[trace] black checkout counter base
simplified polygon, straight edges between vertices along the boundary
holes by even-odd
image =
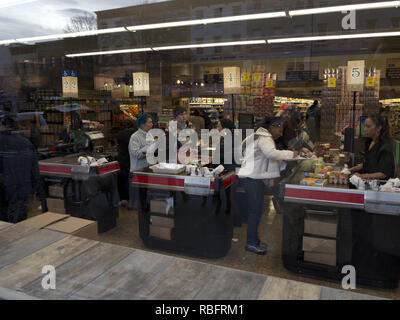
[[[230,249],[233,235],[233,215],[231,211],[230,200],[232,187],[224,184],[222,179],[215,179],[214,184],[215,188],[213,193],[203,195],[189,194],[184,191],[158,188],[150,185],[151,183],[143,185],[131,185],[132,190],[136,195],[139,218],[139,233],[146,247],[199,258],[219,258],[225,256]],[[165,199],[173,197],[173,214],[168,214],[151,211],[151,201],[159,199]],[[152,217],[169,218],[170,229],[163,228],[168,232],[167,236],[159,237],[154,232],[155,225]],[[163,175],[149,177],[157,179]],[[178,182],[172,177],[174,185]],[[178,180],[181,176],[176,176]]]
[[[400,272],[400,257],[398,241],[388,246],[391,240],[395,241],[397,233],[389,232],[384,236],[385,231],[389,225],[395,226],[399,225],[400,217],[396,216],[385,216],[366,213],[362,210],[346,208],[331,208],[323,206],[289,203],[284,203],[283,224],[282,255],[284,266],[290,271],[315,278],[340,282],[348,273],[342,273],[342,268],[347,265],[354,266],[356,271],[356,284],[360,286],[388,289],[394,289],[398,287]],[[304,229],[304,221],[306,213],[311,210],[333,213],[338,217],[338,224],[336,242],[336,266],[304,261],[303,236],[316,236],[305,234]],[[384,219],[385,229],[380,229],[378,225],[374,226],[373,221],[382,221]],[[384,237],[381,244],[377,243]]]

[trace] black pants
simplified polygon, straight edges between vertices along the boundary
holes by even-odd
[[[241,183],[246,193],[248,209],[247,212],[248,213],[247,218],[248,227],[247,230],[247,244],[251,245],[255,245],[259,239],[258,236],[258,228],[261,217],[263,212],[264,200],[264,191],[265,187],[264,183],[262,179],[257,179],[245,178],[241,179]]]
[[[19,222],[27,219],[27,217],[29,206],[29,199],[25,199],[23,200],[17,200],[16,202],[8,203],[4,203],[6,202],[1,203],[0,212],[0,219],[6,222],[13,223],[17,223]]]

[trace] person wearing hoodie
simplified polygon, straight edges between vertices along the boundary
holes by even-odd
[[[238,175],[241,180],[241,184],[245,190],[248,201],[248,223],[246,244],[245,249],[256,254],[266,254],[267,245],[261,242],[258,236],[258,227],[263,211],[265,184],[270,185],[280,176],[281,161],[288,159],[298,157],[298,152],[294,151],[281,150],[277,150],[274,141],[283,134],[283,119],[280,117],[267,117],[264,122],[253,135],[253,139],[246,138],[241,146],[245,145],[245,151],[241,167],[238,172]]]

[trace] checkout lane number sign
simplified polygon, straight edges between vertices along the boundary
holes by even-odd
[[[363,91],[364,84],[365,78],[365,61],[363,60],[359,60],[355,61],[348,61],[347,76],[347,87],[349,91]]]

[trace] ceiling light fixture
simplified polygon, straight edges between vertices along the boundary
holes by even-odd
[[[263,13],[244,15],[233,16],[214,18],[204,19],[190,20],[171,22],[132,26],[126,27],[130,31],[138,31],[155,29],[164,28],[178,27],[198,25],[228,22],[243,21],[252,20],[265,19],[285,17],[286,15],[285,11],[281,11],[279,12],[275,12]]]
[[[379,2],[359,4],[339,6],[326,7],[318,8],[312,8],[308,9],[296,10],[289,11],[289,15],[292,16],[310,15],[317,14],[324,14],[328,13],[348,11],[359,10],[365,10],[378,9],[398,7],[400,6],[400,1],[387,1],[385,2]]]
[[[217,43],[195,44],[189,45],[167,46],[163,47],[143,48],[127,49],[119,50],[103,51],[80,53],[70,54],[66,54],[66,57],[72,58],[74,57],[91,56],[98,55],[117,54],[135,52],[159,51],[169,50],[201,48],[210,47],[226,46],[245,45],[266,44],[266,40],[253,40],[249,41],[224,42]]]
[[[127,49],[117,50],[103,51],[91,52],[81,53],[71,54],[67,54],[64,56],[71,58],[76,57],[91,56],[102,55],[117,54],[128,53],[139,52],[143,52],[152,51],[152,49],[150,48],[136,48],[132,49]]]
[[[354,10],[382,9],[383,8],[396,8],[400,6],[400,1],[386,1],[384,2],[379,2],[359,4],[340,6],[336,6],[321,8],[314,8],[297,10],[260,13],[255,14],[231,16],[205,19],[201,19],[180,21],[160,23],[142,25],[125,27],[120,27],[79,32],[32,37],[4,40],[0,40],[0,45],[5,45],[17,43],[22,43],[38,41],[65,39],[76,37],[90,36],[113,33],[130,31],[133,32],[144,30],[148,30],[164,28],[181,27],[188,26],[240,21],[246,21],[264,19],[279,18],[288,17],[317,14],[321,14]],[[23,3],[23,1],[18,1],[18,0],[7,6]],[[38,1],[36,0],[26,0],[25,2]],[[0,3],[0,9],[2,6]]]
[[[274,39],[266,40],[268,44],[280,43],[301,42],[313,41],[334,40],[355,39],[362,38],[366,38],[387,37],[400,36],[400,32],[399,31],[395,32],[384,32],[374,33],[352,34],[332,35],[326,36],[322,36],[302,37],[288,38]]]

